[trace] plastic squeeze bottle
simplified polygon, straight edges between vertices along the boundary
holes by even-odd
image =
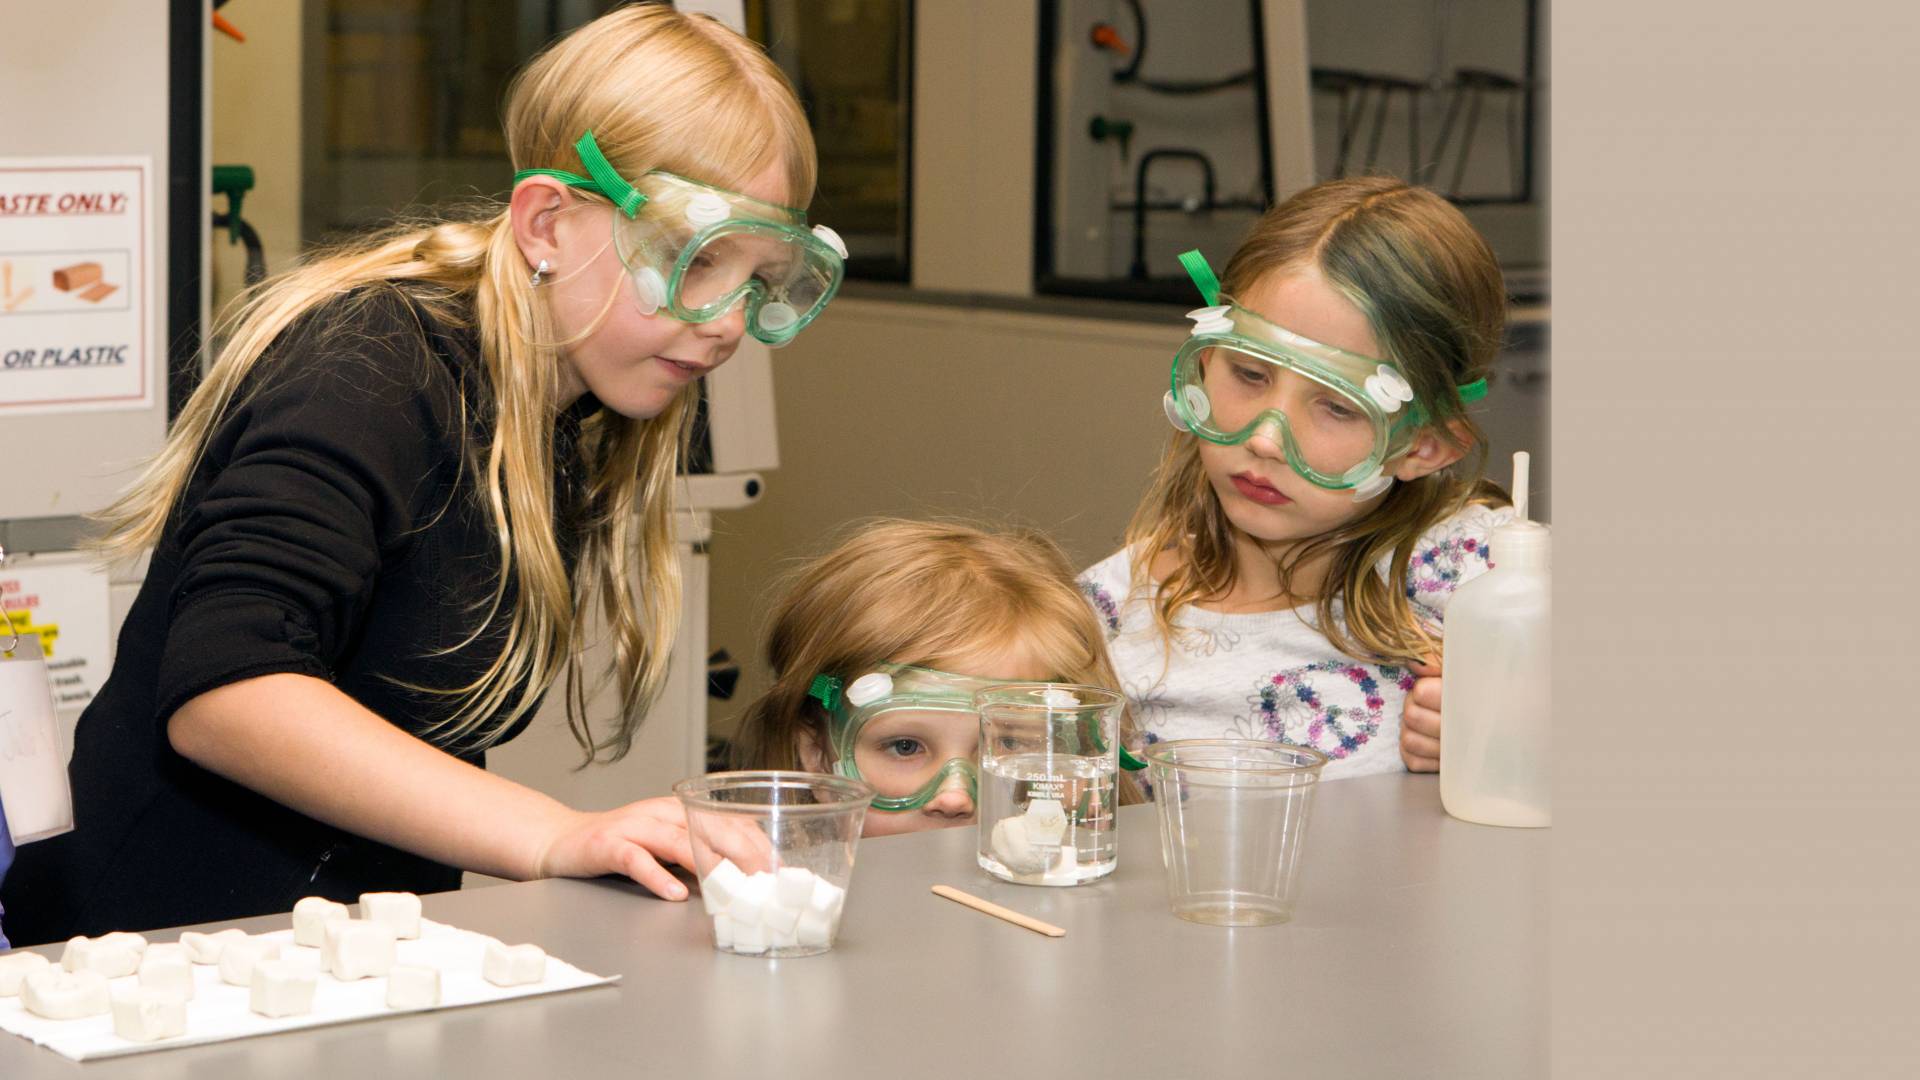
[[[1440,789],[1443,806],[1451,816],[1480,824],[1540,828],[1550,825],[1551,611],[1549,528],[1525,520],[1529,455],[1515,454],[1515,522],[1495,529],[1490,539],[1490,571],[1458,588],[1446,610],[1443,644],[1443,683]]]

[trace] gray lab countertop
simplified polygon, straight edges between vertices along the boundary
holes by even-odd
[[[439,894],[426,899],[428,917],[516,942],[530,941],[591,972],[623,975],[621,984],[491,1005],[364,1022],[78,1065],[0,1032],[0,1076],[8,1080],[271,1076],[277,1079],[459,1076],[472,1080],[565,1077],[1228,1077],[1232,1076],[1533,1078],[1547,1074],[1546,831],[1474,827],[1444,816],[1433,776],[1390,775],[1324,783],[1311,825],[1294,921],[1282,926],[1231,930],[1185,923],[1167,913],[1153,807],[1121,810],[1119,870],[1101,883],[1064,890],[999,884],[974,865],[974,827],[863,842],[837,947],[821,957],[775,961],[714,953],[700,903],[670,904],[616,881],[543,881]],[[1047,939],[929,894],[943,882],[1067,928],[1064,939]],[[256,931],[286,926],[285,915],[239,923]]]

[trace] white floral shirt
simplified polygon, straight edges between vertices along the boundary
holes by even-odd
[[[1122,549],[1083,572],[1078,582],[1106,628],[1111,659],[1146,743],[1183,738],[1260,738],[1313,747],[1332,758],[1322,775],[1329,780],[1403,769],[1398,749],[1403,703],[1414,677],[1405,667],[1359,661],[1339,653],[1313,625],[1314,606],[1274,612],[1228,614],[1187,607],[1175,613],[1176,641],[1168,649],[1153,622],[1151,584],[1138,595],[1131,590],[1132,554]],[[1406,590],[1416,615],[1438,631],[1454,589],[1489,569],[1488,538],[1495,527],[1512,521],[1511,509],[1470,506],[1424,533],[1415,547]]]

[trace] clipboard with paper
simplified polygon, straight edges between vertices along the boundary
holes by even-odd
[[[38,635],[22,632],[11,617],[0,611],[0,810],[14,846],[63,834],[73,828],[71,792],[57,728],[50,675]],[[0,549],[0,564],[5,561],[5,551]]]

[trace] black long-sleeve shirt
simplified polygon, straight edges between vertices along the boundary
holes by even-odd
[[[219,423],[170,518],[123,629],[111,675],[79,721],[70,771],[75,799],[75,832],[22,848],[3,888],[7,930],[17,944],[120,929],[134,930],[284,911],[305,894],[351,901],[367,890],[439,891],[459,886],[459,871],[328,826],[202,769],[172,750],[166,728],[173,711],[196,695],[239,680],[285,671],[326,679],[375,713],[415,735],[451,712],[457,699],[406,688],[467,686],[500,654],[513,592],[478,639],[465,646],[495,589],[500,559],[465,459],[490,426],[489,391],[472,331],[438,324],[397,286],[361,290],[305,316],[270,348]],[[575,448],[581,416],[597,406],[590,396],[555,420],[557,526],[570,573],[575,552],[570,518],[579,497]],[[484,767],[483,752],[456,755]]]

